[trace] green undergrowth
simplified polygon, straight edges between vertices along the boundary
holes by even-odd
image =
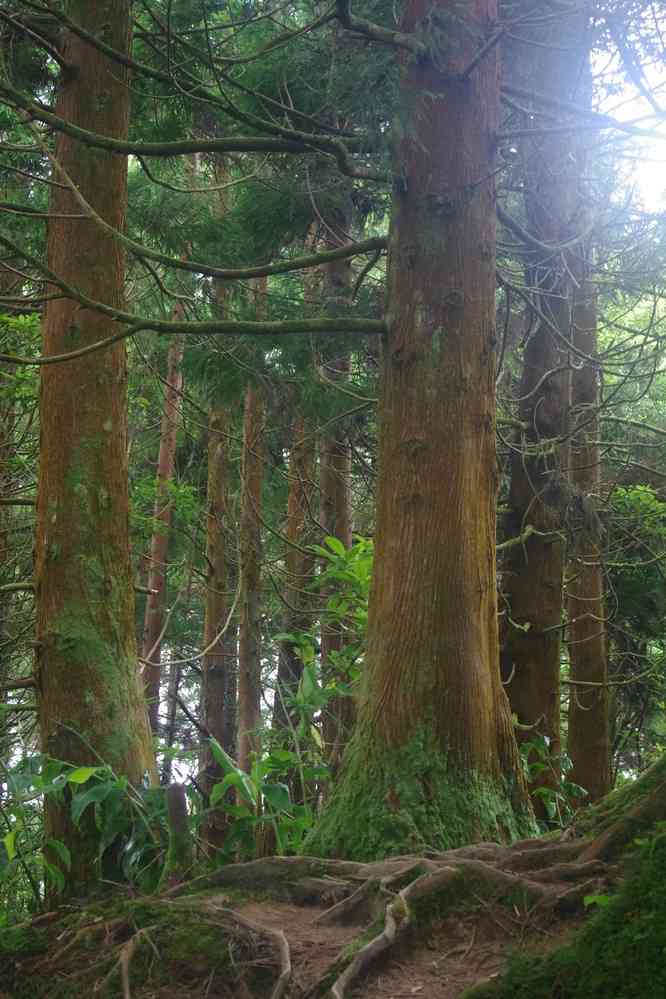
[[[357,731],[347,748],[342,776],[311,837],[306,843],[306,852],[318,856],[341,857],[352,860],[371,861],[394,855],[422,852],[426,848],[445,850],[481,840],[507,841],[536,834],[533,817],[519,805],[514,809],[512,788],[506,781],[451,769],[447,757],[423,728],[407,745],[373,751],[372,742]]]
[[[491,984],[478,986],[465,992],[465,999],[663,999],[666,993],[666,834],[663,830],[646,841],[641,841],[639,852],[628,861],[631,871],[619,892],[611,898],[601,896],[597,901],[603,904],[598,914],[592,917],[571,943],[544,957],[516,957],[511,961],[506,976]]]

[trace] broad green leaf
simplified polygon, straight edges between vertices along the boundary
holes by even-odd
[[[51,882],[55,885],[56,889],[60,892],[64,889],[65,879],[61,870],[56,866],[44,860],[43,865],[47,876]]]
[[[336,554],[343,557],[347,555],[347,550],[342,542],[337,538],[332,536],[328,536],[324,539],[324,543]]]
[[[71,854],[69,850],[63,842],[57,839],[47,839],[47,845],[60,859],[67,870],[71,870]]]
[[[263,783],[261,786],[261,792],[264,798],[268,803],[273,811],[277,813],[289,810],[291,803],[289,788],[284,783]]]
[[[74,784],[84,784],[101,769],[97,767],[80,767],[67,774],[67,782]]]
[[[114,789],[114,785],[110,782],[105,782],[107,783],[95,785],[87,791],[75,794],[72,800],[71,811],[73,820],[76,824],[85,810],[90,804],[100,803],[106,799]]]
[[[7,855],[9,861],[13,860],[16,855],[16,845],[15,845],[17,830],[13,829],[6,835],[2,839]]]
[[[230,772],[239,772],[237,767],[216,739],[210,737],[209,742],[212,753],[216,761],[223,769],[225,773]]]

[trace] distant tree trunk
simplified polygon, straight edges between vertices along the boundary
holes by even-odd
[[[314,437],[307,431],[304,419],[298,416],[293,423],[290,460],[286,534],[287,544],[285,563],[286,578],[283,591],[285,607],[283,614],[283,629],[286,634],[309,630],[311,619],[308,612],[312,603],[311,587],[314,573],[314,557],[306,548],[309,541],[312,497],[314,492]],[[302,673],[303,665],[294,642],[286,640],[280,644],[274,708],[274,727],[288,729],[297,725],[299,716],[289,707],[290,700],[297,691]]]
[[[227,636],[221,634],[228,613],[227,600],[228,579],[226,543],[227,433],[228,417],[223,407],[211,406],[208,428],[208,468],[206,556],[207,568],[205,618],[203,641],[205,651],[202,660],[201,717],[204,728],[235,758],[235,746],[229,747],[227,733],[228,691]],[[207,796],[214,785],[223,779],[223,772],[206,741],[201,748],[199,783]],[[215,811],[207,816],[202,831],[203,839],[213,847],[221,846],[224,838],[225,824],[223,813]]]
[[[405,0],[400,29],[411,34],[422,24],[446,22],[446,51],[439,51],[437,61],[403,56],[393,162],[394,189],[387,307],[388,331],[384,347],[379,412],[381,433],[374,579],[370,598],[368,646],[354,734],[347,748],[339,779],[309,846],[316,853],[365,858],[417,849],[427,843],[440,849],[483,838],[506,838],[534,828],[509,712],[499,677],[495,567],[495,215],[493,153],[499,106],[499,69],[496,49],[490,49],[465,79],[460,78],[497,20],[495,0],[473,0],[464,9],[451,0]]]
[[[569,352],[573,285],[569,262],[560,250],[549,256],[542,251],[538,264],[529,263],[526,274],[538,312],[523,353],[523,370],[519,391],[519,417],[524,426],[512,452],[507,537],[518,537],[530,526],[537,532],[508,551],[505,576],[510,618],[502,654],[502,668],[512,710],[518,718],[518,740],[529,743],[542,735],[547,740],[550,768],[537,776],[533,785],[552,787],[558,782],[560,749],[560,661],[563,602],[564,541],[562,531],[568,493],[560,443],[567,426],[570,393]],[[549,129],[551,117],[525,114],[525,125],[545,130],[543,135],[519,143],[524,165],[525,210],[529,231],[543,243],[557,244],[577,234],[578,185],[574,138]],[[520,30],[524,43],[512,42],[509,61],[512,82],[564,99],[571,99],[580,77],[580,45],[587,18],[563,14],[559,20]],[[538,798],[535,808],[545,816],[544,801]]]
[[[263,444],[265,405],[261,389],[250,383],[245,392],[243,445],[241,477],[240,543],[239,548],[240,593],[238,683],[238,762],[241,769],[248,771],[251,766],[252,756],[260,751],[261,699],[261,653],[260,630],[261,598],[261,521],[264,449]],[[265,318],[267,287],[266,279],[259,279],[255,292],[257,299],[257,318]]]
[[[136,784],[154,770],[154,759],[137,659],[134,630],[134,599],[128,532],[126,356],[124,343],[70,362],[41,368],[41,449],[36,531],[37,669],[41,750],[52,757],[78,764],[96,765],[101,758]],[[93,222],[64,217],[80,214],[80,207],[64,188],[53,187],[48,235],[48,264],[58,276],[97,300],[122,308],[125,262],[118,244]],[[93,132],[124,138],[127,134],[130,89],[126,70],[72,33],[64,35],[63,58],[77,70],[60,80],[55,112],[64,119]],[[60,133],[56,138],[56,157],[97,212],[116,229],[123,230],[126,202],[126,158],[85,146]],[[97,831],[92,820],[78,828],[71,821],[68,803],[48,799],[45,806],[45,836],[65,842],[72,856],[71,870],[63,870],[66,893],[83,890],[97,881]],[[43,322],[43,353],[56,354],[96,342],[117,332],[117,324],[66,299],[47,301]],[[65,11],[70,18],[120,52],[127,52],[130,38],[129,0],[66,0]]]
[[[347,548],[352,546],[351,447],[345,423],[337,423],[323,438],[320,445],[320,522],[325,534],[336,538]],[[322,733],[330,765],[335,774],[354,723],[354,703],[351,697],[337,696],[329,701],[322,717]],[[323,291],[324,309],[327,315],[345,315],[350,305],[352,274],[350,258],[327,264],[324,269]],[[327,214],[324,241],[329,249],[342,245],[347,241],[352,219],[351,191],[347,185],[339,194],[336,209]],[[321,666],[323,680],[348,679],[336,676],[334,664],[335,654],[342,651],[345,641],[344,631],[338,626],[332,626],[324,621],[321,632]],[[322,366],[325,376],[332,382],[349,380],[351,366],[351,353],[337,349],[324,352]],[[339,28],[336,33],[336,54],[338,59],[343,50]],[[341,69],[334,58],[334,73]],[[326,600],[327,593],[322,591],[322,598]]]
[[[580,430],[573,436],[571,458],[571,478],[585,516],[575,536],[574,558],[571,565],[572,580],[568,584],[570,685],[567,747],[573,766],[568,778],[587,790],[592,802],[604,796],[611,788],[607,641],[603,592],[603,575],[600,557],[600,528],[594,509],[600,490],[599,424],[597,410],[599,399],[599,376],[595,364],[587,362],[575,368],[572,379],[572,414]],[[589,261],[585,260],[578,271],[579,285],[575,295],[573,321],[575,347],[590,358],[597,354],[596,290],[587,273]]]
[[[181,369],[184,345],[183,338],[178,336],[171,340],[168,353],[166,383],[161,424],[155,501],[153,519],[154,523],[147,580],[148,594],[145,608],[142,657],[149,662],[144,666],[144,673],[151,729],[154,735],[159,734],[159,722],[162,636],[166,595],[167,564],[173,503],[171,492],[175,462],[178,426],[183,378]],[[174,311],[174,318],[182,318],[182,307],[179,302]]]
[[[175,742],[179,687],[181,678],[181,667],[173,661],[169,663],[166,720],[164,728],[164,737],[165,753],[161,776],[161,783],[166,786],[171,783],[172,767],[172,760],[170,752]]]
[[[320,446],[320,522],[325,535],[337,538],[347,549],[352,545],[351,468],[351,447],[343,427],[339,424],[322,439]],[[323,714],[322,730],[324,742],[331,766],[336,772],[342,752],[350,734],[354,719],[354,704],[351,697],[337,696],[330,700]],[[334,663],[335,654],[343,649],[345,638],[344,633],[340,627],[328,623],[324,620],[321,631],[321,655],[322,675],[325,681],[337,678]],[[350,357],[348,352],[330,360],[326,370],[329,378],[343,379],[348,376],[350,368]],[[321,596],[325,601],[330,593],[323,588]]]

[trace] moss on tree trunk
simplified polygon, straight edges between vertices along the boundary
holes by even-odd
[[[384,346],[379,413],[381,431],[374,580],[370,599],[368,649],[359,701],[357,727],[343,761],[341,778],[309,846],[314,853],[362,857],[409,851],[421,845],[454,846],[484,836],[510,837],[531,830],[531,814],[520,770],[510,714],[499,676],[495,564],[495,213],[493,153],[499,102],[498,56],[491,50],[467,78],[463,75],[498,11],[493,0],[475,0],[464,19],[455,3],[411,1],[403,6],[402,30],[412,32],[446,21],[446,46],[430,60],[403,59],[400,110],[394,129],[394,191],[388,290],[388,335]]]
[[[128,532],[126,360],[124,343],[67,364],[50,365],[41,369],[41,451],[37,508],[36,553],[37,653],[36,674],[42,752],[76,764],[96,764],[102,759],[137,784],[155,766],[136,654],[133,589]],[[52,187],[48,250],[49,267],[64,280],[101,301],[121,308],[124,288],[124,258],[118,244],[93,222],[79,219],[81,209],[65,186]],[[72,33],[65,36],[63,58],[78,70],[60,81],[56,110],[65,119],[94,132],[123,138],[127,133],[129,94],[126,71]],[[123,230],[126,201],[126,162],[124,157],[89,148],[59,133],[55,156],[83,195],[106,221]],[[117,331],[112,321],[81,309],[77,303],[58,298],[47,301],[43,322],[44,354],[57,354],[106,338]],[[92,822],[78,829],[72,824],[67,805],[48,800],[46,807],[45,836],[66,842],[72,856],[72,869],[65,872],[67,891],[83,889],[97,878],[97,833]],[[102,31],[107,42],[120,51],[128,51],[130,2],[69,0],[65,12],[91,33]]]

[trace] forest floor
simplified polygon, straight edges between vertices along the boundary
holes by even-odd
[[[487,843],[422,857],[406,856],[368,864],[310,858],[272,858],[228,866],[156,896],[132,898],[126,894],[105,902],[62,910],[32,923],[10,957],[0,940],[0,999],[74,999],[92,997],[135,999],[458,999],[467,988],[501,973],[512,951],[540,952],[559,946],[586,918],[585,896],[606,892],[618,879],[618,870],[601,860],[581,857],[590,840],[527,840],[509,847]]]

